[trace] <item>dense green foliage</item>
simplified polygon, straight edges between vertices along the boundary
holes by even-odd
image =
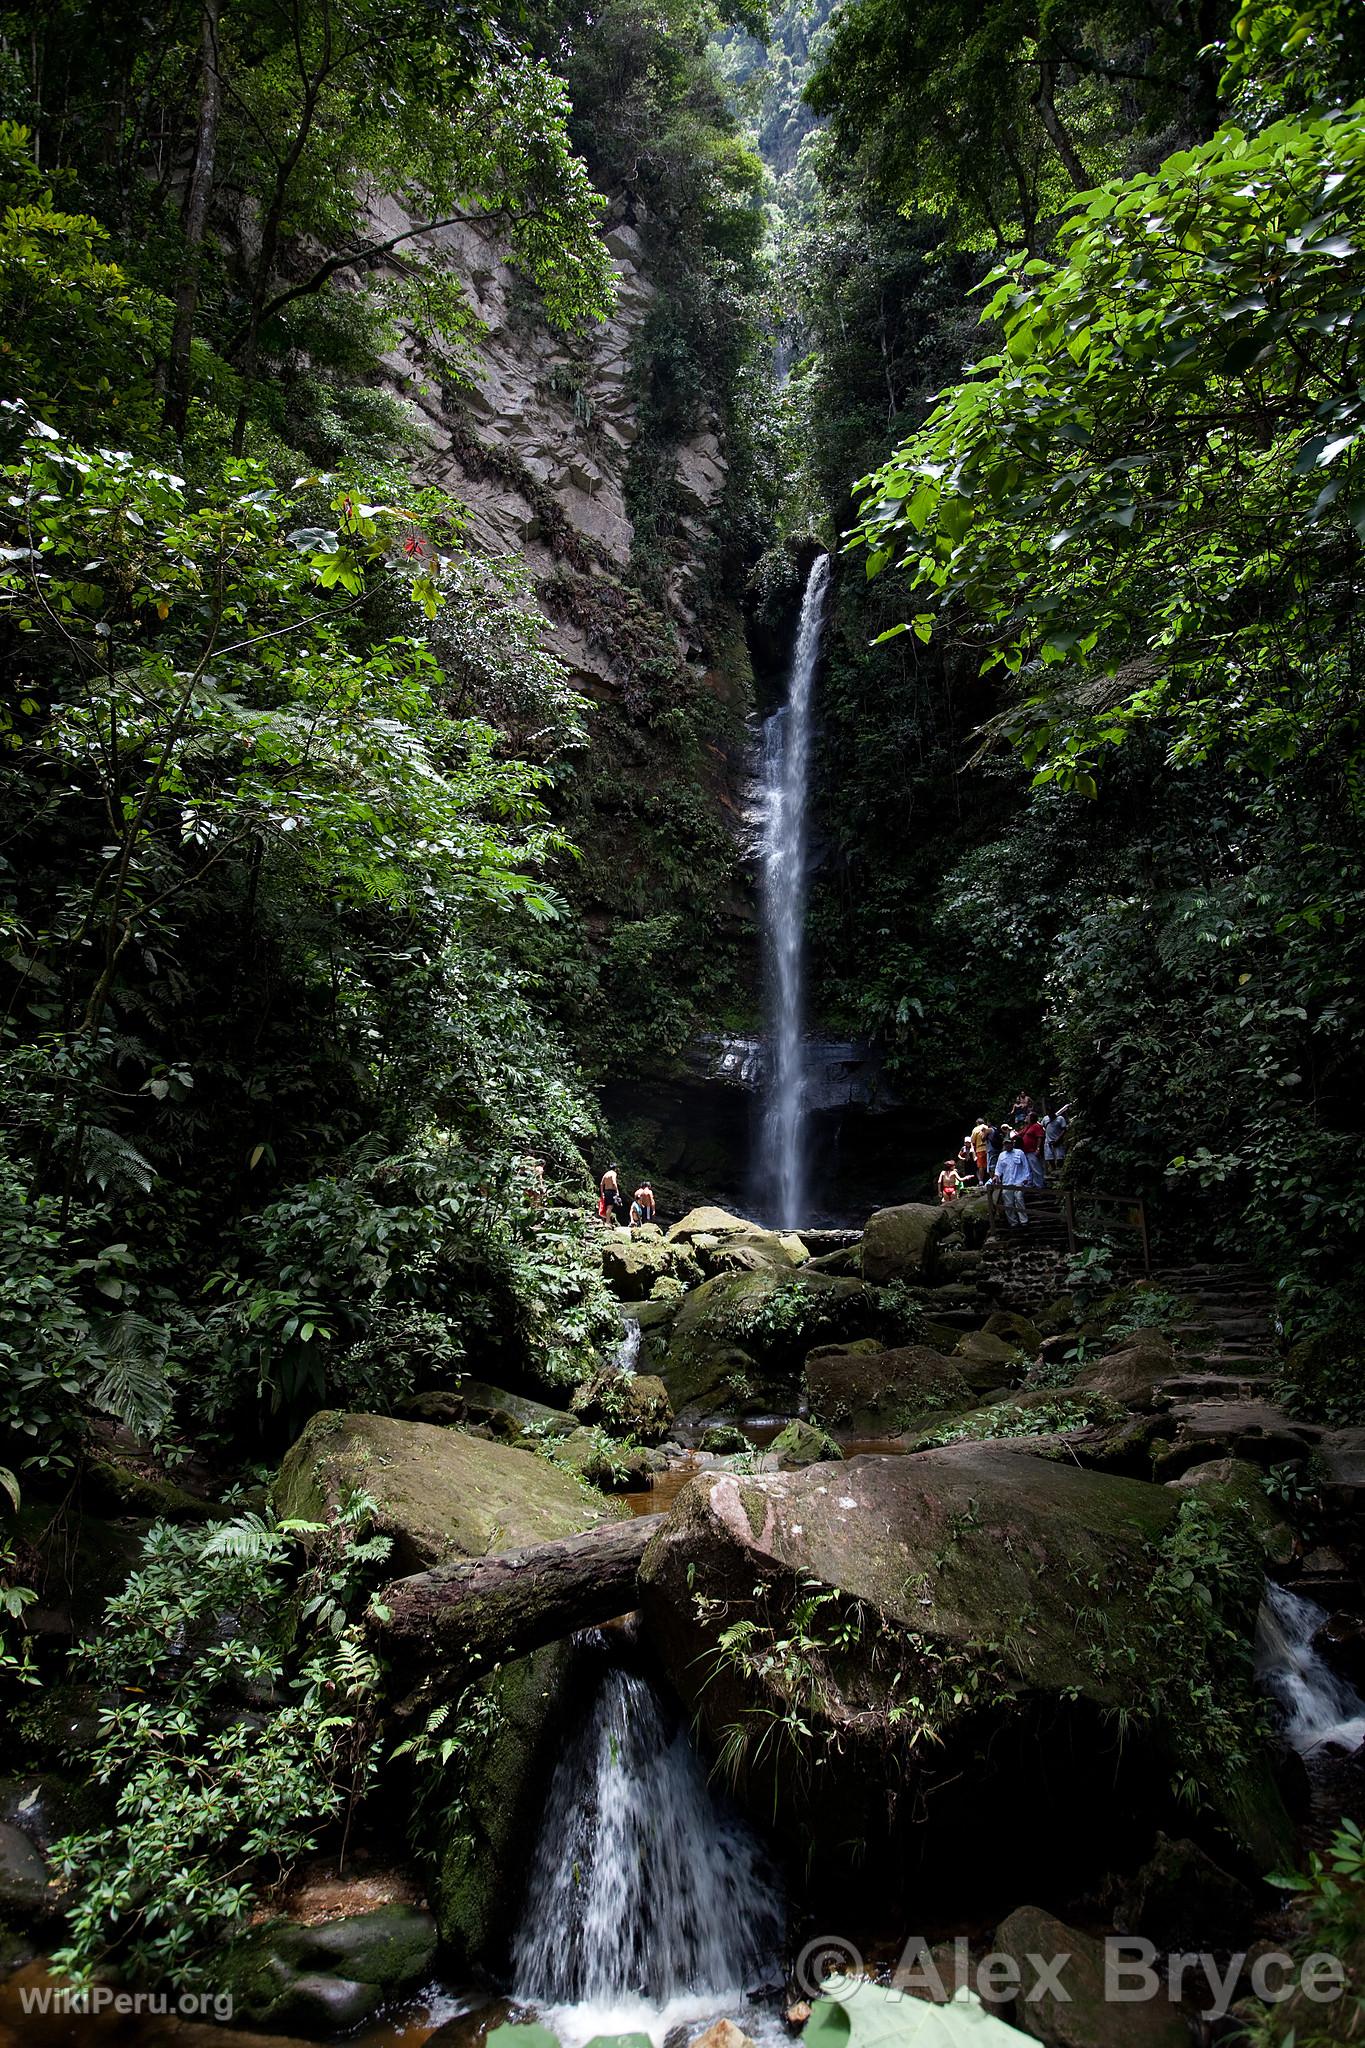
[[[67,1876],[81,1878],[68,1942],[55,1961],[78,1982],[111,1963],[143,1982],[220,1983],[223,1939],[243,1929],[265,1862],[282,1872],[361,1799],[380,1756],[375,1716],[378,1661],[355,1617],[391,1546],[365,1532],[371,1503],[355,1495],[328,1525],[279,1525],[249,1512],[206,1535],[156,1523],[145,1537],[141,1563],[106,1609],[102,1632],[84,1655],[91,1680],[123,1701],[102,1710],[92,1760],[94,1781],[112,1795],[112,1825],[69,1838],[56,1851]],[[295,1563],[300,1539],[313,1546],[301,1569]]]
[[[709,905],[729,886],[734,856],[709,761],[739,734],[739,701],[700,683],[704,663],[743,658],[738,616],[725,601],[773,516],[758,283],[761,171],[722,95],[700,8],[515,16],[461,4],[413,13],[373,0],[107,11],[95,38],[84,7],[0,18],[0,308],[5,320],[0,591],[0,1097],[9,1144],[0,1176],[0,1487],[24,1524],[0,1546],[0,1673],[18,1687],[62,1678],[49,1642],[23,1629],[67,1524],[111,1487],[196,1511],[166,1478],[189,1464],[200,1494],[279,1450],[320,1405],[391,1412],[413,1394],[454,1386],[463,1367],[563,1400],[620,1330],[599,1272],[584,1149],[597,1131],[577,1052],[597,1053],[597,1007],[646,981],[658,999],[632,1004],[640,1048],[681,1045],[725,971]],[[349,1625],[359,1569],[381,1557],[348,1510],[332,1532],[158,1527],[76,1679],[134,1704],[109,1709],[94,1747],[106,1822],[73,1841],[70,1966],[186,1983],[268,1878],[344,1820],[374,1761],[373,1656]],[[628,689],[595,715],[570,687],[523,569],[473,546],[463,505],[414,481],[422,456],[393,350],[438,392],[455,434],[480,335],[473,291],[440,242],[443,224],[483,237],[517,271],[518,317],[573,350],[613,297],[602,192],[638,218],[655,295],[631,364],[639,426],[627,483],[637,549],[621,575],[558,515],[554,601],[619,656]],[[726,493],[703,548],[672,481],[678,448],[709,431],[726,440]],[[651,859],[599,859],[598,814],[622,812]],[[664,605],[681,571],[696,569],[694,644],[682,646]],[[592,943],[580,915],[606,907]]]
[[[837,16],[808,93],[830,126],[805,144],[805,215],[787,241],[792,303],[808,354],[793,373],[789,411],[806,496],[796,515],[860,543],[836,592],[820,799],[830,853],[812,907],[820,996],[830,1025],[870,1037],[932,1116],[1001,1108],[1020,1075],[1083,1106],[1071,1172],[1080,1185],[1136,1189],[1182,1228],[1268,1263],[1293,1318],[1325,1319],[1358,1259],[1359,902],[1359,310],[1354,275],[1362,200],[1359,15],[1333,5],[1166,11],[1136,5],[911,9],[871,0]],[[961,309],[996,257],[973,337]],[[909,36],[925,60],[901,66]]]
[[[1358,465],[1359,303],[1346,279],[1361,208],[1365,121],[1348,112],[1280,120],[1251,138],[1234,131],[1095,195],[1070,219],[1057,262],[1012,269],[986,308],[1003,322],[1003,346],[947,397],[869,486],[861,528],[870,576],[898,561],[927,606],[912,624],[926,640],[940,615],[977,635],[983,674],[999,666],[1019,680],[988,729],[1018,750],[1038,789],[1056,785],[1094,800],[1111,755],[1122,749],[1112,780],[1147,826],[1146,889],[1113,878],[1102,914],[1093,902],[1072,934],[1055,933],[1051,1000],[1069,1083],[1100,1109],[1116,1155],[1143,1171],[1138,1135],[1158,1104],[1171,1166],[1247,1246],[1288,1266],[1300,1286],[1350,1267],[1359,1230],[1350,1166],[1362,1124],[1351,1086],[1361,1030],[1358,590],[1364,503]]]

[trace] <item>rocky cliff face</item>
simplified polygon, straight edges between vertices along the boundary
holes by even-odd
[[[708,643],[703,566],[726,483],[726,460],[714,418],[672,452],[681,558],[669,565],[650,622],[631,615],[634,528],[628,505],[628,473],[640,439],[634,348],[656,295],[647,254],[648,224],[618,199],[603,231],[619,283],[613,315],[577,337],[557,333],[541,317],[532,293],[503,259],[493,237],[473,223],[460,223],[426,239],[440,244],[487,333],[468,388],[443,379],[424,362],[420,335],[406,341],[385,359],[394,388],[417,409],[429,454],[422,466],[429,478],[470,507],[474,543],[489,554],[515,553],[524,561],[552,628],[549,644],[567,665],[577,685],[595,697],[639,694],[631,656],[649,625],[681,662],[706,673]],[[411,223],[396,201],[385,198],[372,207],[376,236],[398,235]],[[718,672],[712,684],[729,695]]]

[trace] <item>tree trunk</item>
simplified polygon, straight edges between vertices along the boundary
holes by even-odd
[[[214,184],[217,134],[221,96],[219,61],[219,0],[203,0],[201,20],[201,92],[193,167],[184,218],[185,254],[176,290],[174,318],[168,365],[164,417],[179,443],[184,439],[190,393],[190,356],[196,316],[202,249]]]
[[[584,1534],[476,1559],[460,1559],[393,1582],[374,1601],[369,1616],[391,1653],[466,1656],[476,1652],[489,1660],[521,1654],[586,1627],[603,1623],[635,1606],[636,1572],[645,1547],[665,1517],[655,1514],[612,1523]]]
[[[1055,104],[1055,64],[1045,59],[1040,65],[1040,82],[1035,101],[1042,122],[1075,189],[1079,191],[1089,189],[1095,182],[1088,172],[1062,121]]]

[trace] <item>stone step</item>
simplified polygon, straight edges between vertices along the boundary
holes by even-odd
[[[1274,1385],[1273,1375],[1260,1373],[1206,1372],[1177,1375],[1158,1383],[1157,1391],[1172,1397],[1185,1399],[1232,1398],[1251,1399],[1250,1390],[1267,1388]]]
[[[1157,1280],[1170,1280],[1185,1286],[1240,1286],[1244,1281],[1253,1286],[1268,1286],[1264,1275],[1252,1266],[1157,1266],[1156,1273]]]
[[[1169,1412],[1184,1432],[1195,1438],[1227,1437],[1233,1439],[1264,1437],[1294,1439],[1306,1445],[1319,1443],[1325,1434],[1320,1427],[1295,1420],[1272,1402],[1254,1399],[1250,1401],[1230,1400],[1179,1402]],[[1365,1485],[1365,1451],[1361,1453],[1361,1483]]]
[[[1331,1495],[1336,1503],[1365,1496],[1365,1426],[1335,1430],[1322,1434],[1317,1447],[1323,1473],[1322,1491]]]

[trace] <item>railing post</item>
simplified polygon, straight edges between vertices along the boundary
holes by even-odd
[[[1074,1194],[1069,1188],[1062,1191],[1063,1214],[1067,1232],[1069,1255],[1075,1257],[1077,1250],[1077,1242],[1074,1217]]]

